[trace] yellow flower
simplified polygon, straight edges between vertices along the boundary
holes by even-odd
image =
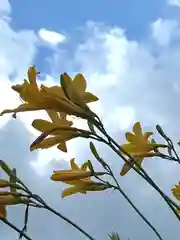
[[[64,92],[64,93],[69,100],[85,109],[87,109],[88,108],[86,104],[87,103],[93,102],[98,100],[98,98],[96,96],[89,92],[86,92],[87,83],[83,75],[81,74],[77,74],[72,81],[71,77],[66,73],[63,74],[62,73],[60,77],[61,79],[61,85]]]
[[[128,142],[128,143],[121,145],[122,149],[131,155],[135,161],[131,160],[128,161],[134,165],[136,163],[135,162],[139,165],[137,166],[141,166],[144,157],[153,157],[155,154],[155,150],[159,147],[167,147],[167,145],[161,144],[157,144],[156,142],[148,140],[151,135],[153,135],[153,133],[151,132],[146,132],[143,134],[141,126],[139,122],[136,122],[133,127],[133,132],[127,132],[125,135]],[[125,175],[132,167],[127,163],[125,163],[122,168],[121,172],[120,173],[121,176]]]
[[[79,168],[74,159],[71,159],[71,170],[67,170],[55,171],[54,172],[51,177],[51,180],[56,181],[61,181],[67,184],[73,185],[73,186],[66,189],[62,192],[62,198],[69,196],[76,193],[81,193],[85,194],[88,191],[101,191],[107,189],[109,186],[100,182],[96,182],[92,180],[91,179],[90,177],[94,175],[101,175],[106,174],[102,172],[94,173],[90,172],[92,171],[87,170],[88,166],[88,162],[86,162]]]
[[[175,198],[180,201],[180,182],[176,185],[175,186],[175,187],[171,189],[172,191],[172,193]]]
[[[83,134],[77,130],[79,129],[71,128],[72,122],[65,119],[57,118],[54,122],[50,122],[45,120],[39,119],[35,119],[32,124],[33,127],[43,133],[31,144],[30,149],[32,151],[39,148],[43,149],[52,147],[53,146],[58,145],[57,147],[61,150],[65,152],[67,152],[66,141],[82,135]]]
[[[18,92],[24,103],[18,106],[17,108],[13,109],[8,109],[1,112],[1,115],[8,113],[12,113],[16,114],[18,112],[32,111],[39,110],[53,110],[57,112],[63,112],[70,115],[73,115],[84,118],[92,117],[91,113],[86,111],[65,97],[61,88],[57,86],[51,87],[47,87],[43,85],[41,85],[40,90],[38,87],[36,81],[37,72],[34,66],[28,69],[28,80],[30,81],[24,80],[24,84],[16,85],[12,86],[12,89],[17,92]]]

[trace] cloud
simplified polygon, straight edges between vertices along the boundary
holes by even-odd
[[[2,15],[6,15],[11,13],[11,8],[10,4],[8,0],[1,0],[0,5],[0,14],[2,18]]]
[[[59,44],[60,43],[64,43],[66,40],[67,39],[65,35],[54,31],[48,30],[44,28],[43,28],[39,30],[38,34],[41,39],[50,44],[55,45]]]
[[[180,36],[179,33],[179,25],[177,21],[173,20],[168,20],[158,19],[151,25],[152,29],[152,36],[160,46],[166,46],[170,43],[172,43],[172,41],[174,38],[178,38]]]
[[[172,6],[175,6],[180,7],[180,0],[167,0],[167,3]]]

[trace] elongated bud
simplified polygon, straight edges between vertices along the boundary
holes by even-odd
[[[6,174],[10,176],[12,173],[11,169],[10,169],[6,163],[2,160],[0,160],[0,165],[2,169],[3,169]]]
[[[10,181],[12,184],[16,184],[16,170],[14,167],[12,170],[12,175],[10,177]],[[13,185],[10,185],[10,191],[12,192],[16,192],[16,188],[13,187]]]
[[[98,153],[94,144],[92,143],[94,142],[90,142],[90,149],[92,153],[96,159],[99,159],[100,157]]]

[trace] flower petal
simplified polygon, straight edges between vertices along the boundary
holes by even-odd
[[[0,205],[0,217],[4,219],[8,216],[7,215],[6,206],[2,205],[1,203]]]
[[[1,112],[0,115],[1,116],[7,113],[15,113],[19,112],[32,111],[38,110],[42,109],[38,106],[35,106],[28,103],[26,103],[19,105],[17,108],[13,109],[7,109]]]
[[[53,123],[57,123],[60,117],[59,116],[58,112],[57,112],[53,110],[46,110],[46,111],[50,118]]]
[[[80,169],[76,163],[75,162],[75,158],[74,158],[70,160],[70,162],[72,170],[80,170]]]
[[[83,101],[86,103],[94,102],[100,99],[93,94],[89,92],[85,92],[83,97]]]
[[[83,75],[81,74],[77,74],[74,78],[72,82],[73,86],[80,95],[84,95],[86,88],[86,81]]]
[[[58,149],[64,152],[67,152],[67,149],[66,142],[62,142],[64,141],[60,142],[60,143],[57,147]]]
[[[145,132],[144,135],[144,139],[147,140],[148,140],[149,137],[153,135],[153,132]]]
[[[84,171],[86,171],[89,166],[89,162],[88,161],[84,163],[83,163],[80,169]]]
[[[136,122],[133,127],[133,131],[137,137],[142,137],[143,136],[142,129],[140,123],[141,122]]]
[[[133,133],[129,132],[128,131],[125,135],[126,139],[128,142],[132,143],[136,142],[136,137]]]
[[[41,132],[44,132],[52,130],[56,128],[58,128],[62,126],[63,128],[63,126],[66,127],[70,127],[73,123],[70,121],[68,121],[64,119],[59,119],[58,124],[53,123],[46,120],[40,119],[36,119],[32,122],[32,126],[37,130]]]
[[[121,176],[124,176],[132,167],[127,163],[125,163],[122,168],[122,169],[120,173]],[[132,159],[131,162],[133,162]],[[133,163],[133,165],[134,165],[134,164]]]
[[[62,141],[62,137],[60,136],[53,136],[55,137],[50,137],[45,139],[40,142],[39,142],[36,144],[31,144],[30,149],[30,151],[32,151],[39,148],[42,149],[46,149],[52,147],[56,145],[60,142]]]
[[[176,199],[180,201],[180,182],[178,185],[174,185],[176,186],[172,189],[172,193]]]
[[[72,187],[68,188],[64,190],[63,191],[61,196],[63,197],[61,198],[64,198],[68,196],[70,196],[77,193],[81,193],[80,192],[85,194],[86,192],[81,190],[81,188],[77,187]]]
[[[28,74],[27,72],[28,78],[30,83],[37,87],[36,78],[38,74],[38,72],[36,70],[35,66],[30,67],[28,70]]]

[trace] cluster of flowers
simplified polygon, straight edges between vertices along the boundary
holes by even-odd
[[[48,87],[42,84],[38,87],[37,79],[38,73],[34,65],[28,69],[27,75],[29,80],[25,80],[22,84],[12,86],[12,89],[17,92],[22,99],[23,103],[16,108],[2,111],[1,116],[8,113],[12,113],[15,119],[18,112],[45,110],[49,117],[49,121],[41,119],[36,119],[32,122],[32,126],[42,134],[31,144],[30,149],[32,151],[36,149],[46,149],[55,146],[61,151],[68,152],[66,144],[67,141],[78,137],[89,138],[93,135],[93,131],[80,129],[73,127],[73,121],[67,120],[67,116],[72,115],[86,120],[92,124],[98,126],[98,116],[89,108],[87,104],[99,100],[96,96],[91,93],[86,91],[86,80],[82,74],[77,74],[73,79],[66,73],[60,74],[60,85]],[[98,177],[106,174],[106,172],[96,172],[92,166],[90,161],[85,162],[79,167],[76,163],[74,158],[70,160],[71,169],[67,170],[55,170],[49,178],[53,181],[60,181],[70,185],[72,185],[62,191],[62,198],[77,193],[85,194],[91,191],[101,191],[109,188],[110,186],[104,182],[97,181]],[[121,176],[125,175],[135,165],[140,168],[144,159],[148,157],[161,156],[160,148],[166,148],[167,144],[157,144],[154,139],[149,140],[153,135],[152,131],[143,133],[140,123],[138,122],[134,124],[132,132],[127,132],[125,135],[127,143],[120,145],[123,150],[132,156],[133,159],[129,159],[129,161],[125,162],[120,173]],[[0,189],[4,188],[9,190],[0,192],[0,218],[6,218],[6,205],[26,204],[28,199],[20,195],[21,190],[15,180],[13,181],[11,172],[5,164],[1,164],[2,169],[8,174],[10,180],[0,179]],[[180,182],[172,190],[173,195],[180,201]]]

